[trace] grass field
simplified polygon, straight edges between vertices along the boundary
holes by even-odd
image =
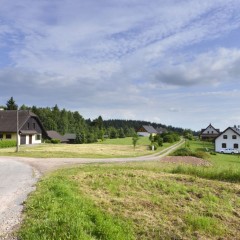
[[[239,233],[240,205],[240,163],[238,156],[217,154],[208,156],[213,165],[209,167],[201,167],[177,166],[173,164],[167,164],[160,161],[135,163],[87,165],[58,171],[45,177],[38,183],[37,191],[33,193],[26,203],[25,218],[23,225],[19,233],[21,239],[131,239],[238,239]],[[203,151],[206,147],[200,142],[190,142],[190,148]],[[226,178],[219,177],[230,169],[234,170],[238,177],[233,179],[232,173],[228,173]],[[219,174],[213,178],[213,173],[220,170]],[[211,149],[210,143],[207,148]]]
[[[128,138],[118,139],[108,139],[102,142],[97,143],[93,144],[46,144],[26,146],[27,145],[20,146],[20,151],[17,153],[15,152],[16,148],[10,148],[0,149],[0,155],[5,156],[21,156],[26,157],[49,158],[82,158],[80,157],[89,158],[110,158],[114,157],[117,158],[124,157],[141,156],[146,155],[154,153],[149,150],[149,146],[150,142],[148,137],[140,137],[136,147],[134,150],[132,143],[132,138]],[[171,146],[173,144],[165,143],[163,147],[158,148],[158,151],[162,150],[167,147]]]

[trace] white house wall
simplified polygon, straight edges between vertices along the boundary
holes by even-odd
[[[216,138],[215,143],[215,151],[218,152],[223,148],[222,145],[224,143],[226,143],[226,148],[234,148],[234,144],[238,144],[238,148],[236,148],[234,149],[240,150],[240,136],[233,131],[234,130],[228,129],[227,131],[223,133],[218,137]],[[236,139],[232,139],[233,134],[234,135],[236,135]],[[222,138],[224,137],[222,136],[227,135],[227,139]]]
[[[37,140],[37,134],[33,135],[32,136],[32,144],[40,144],[42,141],[42,137],[41,135],[40,140]],[[29,142],[30,138],[29,135],[26,135],[26,145],[30,144],[30,140]],[[20,135],[18,135],[18,140],[20,146],[21,139]]]
[[[202,133],[203,134],[218,134],[218,133],[212,126],[208,126]]]
[[[137,135],[140,136],[150,136],[150,133],[146,132],[137,132]]]

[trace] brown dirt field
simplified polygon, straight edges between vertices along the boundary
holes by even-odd
[[[211,166],[212,164],[208,161],[203,159],[190,156],[168,156],[161,159],[161,162],[171,163],[182,164],[188,164],[196,166]]]

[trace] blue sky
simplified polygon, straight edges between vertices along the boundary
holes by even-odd
[[[95,118],[100,115],[105,119],[113,118],[146,120],[196,130],[206,127],[210,123],[222,130],[235,124],[240,125],[240,0],[168,0],[149,1],[143,0],[85,0],[38,0],[0,0],[0,105],[5,103],[12,95],[19,105],[53,106],[57,104],[61,108],[79,111],[86,118]]]

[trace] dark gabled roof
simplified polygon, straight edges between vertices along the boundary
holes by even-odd
[[[17,110],[0,110],[0,132],[10,132],[8,133],[16,132],[17,130]],[[24,125],[29,119],[29,118],[33,117],[36,119],[40,126],[43,132],[43,135],[46,136],[46,132],[40,120],[37,115],[28,110],[18,110],[18,128],[20,132],[27,131],[25,130],[22,131],[21,129]]]
[[[204,129],[201,129],[200,135],[209,127],[213,128],[215,130],[219,133],[220,133],[220,129],[217,129],[213,127],[211,123]]]
[[[157,133],[157,131],[154,127],[147,125],[143,125],[142,127],[149,133],[151,134],[152,133]]]
[[[76,138],[76,134],[68,133],[63,136],[63,137],[68,140],[75,140]]]
[[[235,133],[240,136],[240,129],[233,127],[229,127],[226,129],[215,138],[215,140],[222,135],[228,130],[230,129]]]
[[[50,139],[58,139],[62,142],[67,142],[68,140],[63,136],[56,131],[52,130],[48,131],[47,130],[47,134]]]
[[[1,110],[0,113],[0,132],[16,132],[17,130],[17,111],[15,110]],[[38,118],[35,114],[27,110],[19,110],[18,113],[19,131],[31,116],[32,117]],[[38,120],[40,123],[39,119]]]
[[[167,132],[167,129],[162,127],[158,127],[157,129],[156,127],[156,131],[159,133],[163,133]]]

